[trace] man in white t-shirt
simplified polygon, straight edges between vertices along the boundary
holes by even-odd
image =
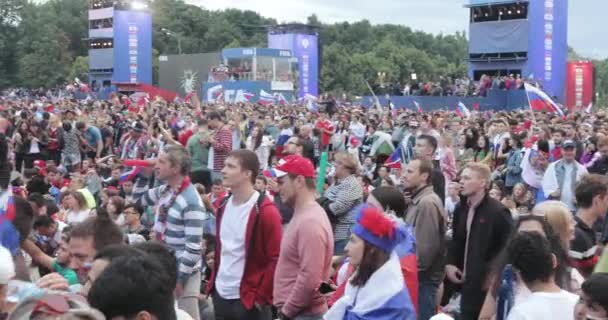
[[[508,247],[508,254],[514,268],[519,271],[519,276],[532,293],[524,300],[512,308],[508,316],[507,320],[540,320],[547,319],[574,320],[574,309],[580,297],[569,292],[563,290],[555,283],[555,273],[558,266],[558,262],[549,242],[544,235],[537,232],[520,232],[511,242]]]
[[[274,273],[279,255],[282,229],[280,214],[274,203],[267,197],[254,189],[254,185],[259,169],[259,160],[253,151],[241,149],[229,153],[222,171],[224,186],[230,188],[231,194],[220,204],[216,214],[216,229],[217,237],[215,267],[207,288],[207,293],[212,293],[216,319],[233,320],[245,319],[250,320],[272,320],[271,311]]]

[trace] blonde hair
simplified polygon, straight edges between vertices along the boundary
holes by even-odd
[[[490,188],[491,184],[490,177],[491,179],[491,170],[489,166],[483,163],[477,162],[471,162],[466,165],[465,169],[468,169],[478,174],[482,179],[486,181],[486,188]]]
[[[358,174],[359,168],[358,163],[354,156],[352,154],[345,152],[339,152],[334,155],[334,160],[342,162],[343,166],[347,168],[352,174]]]
[[[559,236],[560,240],[564,246],[564,248],[569,248],[570,236],[570,230],[572,223],[572,214],[567,206],[560,201],[552,200],[548,200],[537,205],[533,208],[532,213],[534,215],[544,216],[546,220],[553,229],[555,233]]]

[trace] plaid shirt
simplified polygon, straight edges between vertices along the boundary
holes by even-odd
[[[352,211],[356,206],[362,202],[363,196],[363,191],[355,176],[356,175],[351,175],[336,183],[327,189],[325,195],[332,203],[328,206],[332,212],[337,218],[337,222],[334,231],[334,237],[335,241],[348,239],[350,229],[354,223],[354,216]]]
[[[232,131],[224,126],[215,133],[215,140],[212,146],[213,148],[213,153],[214,163],[213,170],[217,172],[222,170],[224,166],[224,163],[228,155],[232,150]]]

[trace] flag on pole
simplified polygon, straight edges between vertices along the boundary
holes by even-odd
[[[415,101],[413,102],[416,107],[417,112],[422,113],[423,111],[423,110],[417,101]]]
[[[269,105],[275,102],[275,96],[270,93],[269,93],[262,89],[261,91],[260,89],[260,96],[257,102],[263,105]]]
[[[184,98],[185,103],[186,102],[190,102],[190,101],[194,95],[195,93],[196,92],[192,91],[188,93],[187,94]]]
[[[586,113],[591,113],[593,108],[593,102],[591,102],[587,107],[585,110]]]
[[[281,105],[284,105],[288,103],[287,99],[285,97],[282,93],[279,93],[277,96],[278,103]]]
[[[457,107],[456,112],[460,117],[469,118],[471,114],[469,110],[464,103],[460,102],[459,102]]]
[[[401,156],[402,152],[401,150],[401,146],[397,147],[399,148],[396,148],[386,161],[384,165],[388,168],[401,168]]]
[[[247,101],[251,101],[252,98],[255,97],[255,94],[248,91],[244,91],[246,92],[243,92],[243,95],[246,100]]]
[[[316,101],[317,103],[317,97],[307,93],[303,98],[302,98],[306,105],[309,110],[314,112],[318,112],[318,107]]]
[[[565,114],[559,105],[555,102],[544,92],[538,88],[527,83],[523,83],[529,100],[530,108],[534,111],[542,111],[547,110],[558,114],[563,117]]]

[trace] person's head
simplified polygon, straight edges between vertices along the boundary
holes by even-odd
[[[86,200],[83,195],[83,194],[77,191],[67,191],[60,196],[61,202],[65,208],[75,211],[79,211],[86,208]]]
[[[302,145],[301,145],[298,137],[294,136],[291,136],[287,141],[284,147],[283,151],[283,155],[287,155],[296,154],[302,155]]]
[[[121,186],[123,191],[126,195],[128,195],[132,194],[134,186],[134,184],[132,180],[125,180],[122,184]]]
[[[51,238],[55,235],[58,229],[58,223],[50,217],[46,215],[42,215],[37,217],[36,218],[33,225],[34,230],[39,234]]]
[[[567,162],[574,162],[576,157],[576,145],[574,141],[570,140],[567,140],[562,143],[562,149],[561,151],[563,160]]]
[[[364,286],[373,273],[386,263],[395,247],[405,236],[401,230],[397,228],[395,223],[378,208],[364,204],[355,208],[356,220],[348,243],[345,249],[346,254],[350,259],[350,263],[356,267],[356,272],[350,283],[356,287]]]
[[[29,202],[21,197],[14,197],[13,199],[15,207],[15,216],[12,222],[12,224],[19,237],[19,244],[21,244],[29,235],[32,229],[34,218],[35,217],[34,212]],[[11,251],[18,249],[13,247],[17,243],[12,243],[9,236],[4,237],[0,238],[1,243],[0,244],[5,247]],[[5,242],[9,239],[8,243]]]
[[[224,186],[234,189],[244,184],[250,184],[252,187],[255,183],[255,180],[259,172],[260,164],[257,156],[253,151],[245,149],[231,151],[225,161],[224,167],[222,170]]]
[[[562,143],[565,136],[565,132],[564,131],[560,129],[557,129],[552,132],[552,137],[553,141],[556,145],[560,145]]]
[[[448,184],[447,191],[447,196],[454,198],[456,198],[459,196],[460,190],[460,184],[457,182],[451,182]]]
[[[491,173],[490,169],[487,165],[480,163],[470,163],[466,165],[466,166],[461,175],[461,186],[462,184],[461,193],[463,196],[468,197],[477,193],[486,191],[490,185],[490,177]]]
[[[541,233],[534,231],[528,231],[524,232],[519,232],[509,243],[507,249],[509,259],[513,266],[518,272],[525,284],[529,287],[535,284],[544,283],[550,283],[555,281],[555,271],[558,266],[557,257],[553,254],[550,242]]]
[[[432,174],[433,170],[433,164],[431,160],[428,160],[419,158],[415,160],[410,161],[406,168],[402,173],[401,178],[401,182],[405,189],[410,190],[416,190],[431,183]]]
[[[165,271],[169,275],[169,279],[172,280],[170,287],[174,288],[177,284],[178,270],[178,264],[176,256],[174,251],[168,249],[164,244],[157,242],[151,241],[134,244],[133,247],[149,255],[158,259]]]
[[[67,266],[70,262],[71,258],[71,253],[69,248],[70,232],[72,227],[69,226],[64,227],[56,254],[57,263],[63,266]]]
[[[365,157],[364,161],[364,165],[369,166],[373,165],[373,161],[372,157],[366,156],[368,157]]]
[[[521,198],[525,197],[528,190],[527,189],[526,185],[523,183],[517,183],[513,188],[513,196],[516,198]]]
[[[562,128],[565,134],[565,137],[567,137],[571,139],[575,137],[576,133],[576,123],[572,121],[568,121],[562,124]]]
[[[265,192],[267,187],[267,182],[266,177],[262,175],[258,175],[258,177],[256,177],[254,188],[255,189],[260,192]]]
[[[572,214],[567,206],[562,201],[549,200],[538,204],[533,208],[532,215],[543,216],[555,232],[560,239],[562,246],[567,250],[570,246],[570,241],[574,239],[575,233],[575,225],[576,223],[572,216]]]
[[[155,167],[157,178],[163,181],[166,181],[175,177],[184,177],[189,175],[192,164],[192,160],[186,148],[182,146],[174,145],[167,145],[158,157]]]
[[[211,190],[214,195],[219,196],[225,191],[222,179],[216,179],[212,182],[212,186]]]
[[[47,168],[47,176],[48,182],[54,185],[60,185],[63,180],[63,176],[55,166],[53,166]]]
[[[580,299],[575,309],[575,319],[577,320],[608,319],[608,273],[594,273],[582,283]]]
[[[603,158],[607,159],[608,157],[608,137],[605,136],[603,137],[598,138],[597,146],[599,151]]]
[[[480,135],[477,142],[477,149],[479,150],[483,150],[487,151],[488,150],[490,146],[488,137],[484,135]]]
[[[359,169],[358,164],[356,158],[352,154],[345,152],[339,152],[334,155],[335,163],[335,175],[337,179],[342,179],[354,174],[357,174]]]
[[[122,166],[115,166],[111,171],[111,178],[114,180],[119,180],[122,174],[123,168]]]
[[[34,211],[36,216],[46,215],[47,213],[47,201],[42,194],[38,193],[30,193],[28,196],[28,200]]]
[[[367,198],[366,203],[372,206],[374,206],[380,209],[386,213],[393,213],[398,217],[403,218],[405,214],[406,204],[403,196],[401,192],[396,188],[392,186],[382,186],[377,188],[373,189]]]
[[[224,124],[223,119],[220,113],[216,111],[212,111],[207,113],[208,125],[210,129],[215,130],[219,129]]]
[[[86,297],[92,286],[96,280],[107,266],[114,260],[120,257],[135,256],[142,256],[144,253],[132,247],[125,244],[116,244],[105,247],[96,254],[93,261],[89,272],[88,272],[86,281],[81,289],[80,294]]]
[[[514,149],[521,149],[523,146],[522,138],[520,136],[514,135],[509,139],[509,146]]]
[[[88,295],[88,300],[91,306],[99,310],[109,319],[161,320],[176,320],[173,292],[175,288],[170,285],[173,281],[156,257],[148,255],[142,256],[130,256],[117,258],[108,265],[95,281]]]
[[[493,186],[489,191],[488,194],[490,197],[498,201],[501,201],[503,198],[503,193],[502,189],[497,186]]]
[[[123,198],[118,196],[114,196],[110,198],[109,198],[106,210],[112,215],[117,215],[121,213],[122,212],[125,205],[125,202]]]
[[[593,216],[600,217],[605,216],[608,209],[608,178],[605,176],[597,174],[588,174],[583,177],[576,185],[574,194],[578,208],[589,211],[595,215]]]
[[[435,152],[438,146],[437,139],[430,135],[424,135],[424,134],[417,137],[414,149],[415,154],[417,159],[421,159],[432,160]]]
[[[292,207],[296,205],[299,197],[309,197],[315,192],[316,184],[316,173],[313,165],[309,159],[298,155],[291,155],[284,158],[280,164],[273,170],[277,178],[277,182],[279,187],[279,191],[282,201]]]
[[[74,226],[70,233],[70,237],[69,246],[72,257],[70,264],[70,268],[76,271],[82,283],[84,282],[94,257],[99,251],[108,246],[114,244],[119,244],[123,243],[123,234],[119,227],[110,219],[107,212],[103,209],[99,207],[97,216],[88,218]]]
[[[85,131],[87,126],[87,124],[86,123],[82,121],[78,121],[76,124],[76,129],[81,132]]]
[[[299,130],[299,137],[306,139],[306,138],[310,138],[312,129],[309,126],[305,125],[303,126],[301,126]]]
[[[134,225],[140,222],[142,216],[144,212],[144,208],[138,205],[133,203],[134,204],[129,204],[125,206],[122,212],[123,212],[126,224],[129,225]]]
[[[387,167],[385,166],[381,166],[378,170],[378,176],[381,178],[387,177],[389,172]]]

